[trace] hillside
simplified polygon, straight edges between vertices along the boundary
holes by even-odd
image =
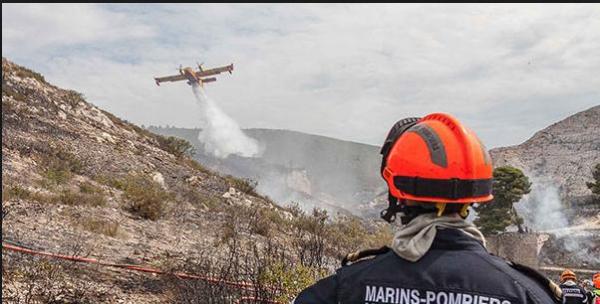
[[[585,204],[592,192],[586,187],[586,182],[592,181],[592,167],[600,162],[600,106],[596,106],[570,116],[539,131],[532,137],[523,143],[515,146],[492,149],[490,153],[494,161],[495,166],[511,165],[522,169],[533,181],[548,187],[556,187],[561,199],[569,205],[574,205],[578,213],[585,215],[592,215],[597,214],[598,210],[594,212],[584,212],[585,210],[594,211],[587,208],[580,208],[576,205]]]
[[[257,181],[259,191],[283,203],[294,201],[302,203],[307,209],[317,206],[328,208],[334,211],[349,212],[360,215],[359,208],[378,194],[385,190],[385,184],[378,173],[381,159],[379,147],[287,130],[249,129],[243,130],[246,134],[257,140],[263,149],[263,154],[255,158],[247,158],[231,155],[224,159],[219,159],[205,152],[198,138],[199,129],[149,127],[148,130],[159,134],[184,138],[193,144],[197,150],[195,158],[213,170],[244,177]]]
[[[222,160],[204,152],[202,144],[198,140],[198,133],[202,130],[170,127],[148,127],[151,131],[160,134],[185,138],[197,148],[195,158],[210,168],[221,172],[249,178],[258,182],[258,190],[281,202],[297,201],[310,207],[318,206],[340,211],[347,211],[359,216],[378,217],[379,211],[386,205],[385,185],[378,173],[380,160],[379,147],[292,131],[284,130],[250,129],[244,131],[256,140],[265,148],[263,155],[256,158],[246,158],[232,155]],[[600,161],[600,105],[571,116],[540,131],[524,143],[515,146],[492,149],[491,153],[495,166],[511,165],[523,169],[539,189],[555,189],[559,200],[575,205],[567,215],[569,219],[578,215],[593,216],[598,212],[594,209],[580,208],[589,198],[590,192],[585,183],[591,180],[591,167]],[[542,191],[537,198],[531,197],[532,201],[539,201],[544,196],[552,196],[553,192],[548,194]]]
[[[383,184],[378,174],[379,156],[377,147],[283,130],[249,129],[248,134],[261,142],[265,151],[260,158],[231,157],[220,159],[205,155],[197,138],[197,129],[153,128],[159,135],[123,120],[87,102],[80,93],[52,86],[38,73],[2,59],[2,245],[15,245],[28,250],[101,260],[104,266],[37,257],[3,249],[2,300],[11,303],[98,303],[231,302],[250,297],[287,302],[304,286],[329,273],[339,265],[339,258],[347,252],[387,244],[391,236],[391,227],[373,219],[384,206]],[[512,164],[533,172],[555,176],[558,183],[576,182],[568,193],[574,198],[586,174],[584,162],[598,161],[598,106],[549,127],[524,144],[492,151],[497,164]],[[545,266],[598,267],[597,220],[551,232],[557,236],[540,246],[537,239],[533,245]],[[286,206],[290,200],[302,202],[307,210],[316,205],[346,214],[333,217],[322,211],[305,212],[297,205]],[[158,270],[167,273],[161,275],[129,271],[113,265]],[[169,135],[187,138],[198,150],[192,160],[188,143]],[[182,279],[179,272],[212,279]],[[250,181],[227,174],[259,180],[258,188]],[[530,154],[548,159],[540,165]],[[355,212],[371,219],[365,221],[349,214]],[[498,248],[514,248],[508,243],[499,242]],[[564,167],[553,162],[565,162]]]
[[[304,213],[296,207],[282,208],[269,199],[257,194],[252,184],[244,180],[212,171],[188,157],[185,142],[151,133],[90,104],[77,92],[56,87],[46,82],[42,75],[2,58],[2,245],[10,244],[37,251],[91,258],[113,265],[129,265],[163,270],[173,275],[157,275],[126,271],[122,269],[75,263],[30,256],[3,249],[2,301],[18,303],[42,302],[63,303],[141,303],[231,301],[247,296],[249,291],[229,282],[251,282],[251,295],[288,301],[295,292],[330,271],[337,264],[340,255],[356,249],[386,243],[389,238],[389,227],[367,225],[352,216],[331,220],[324,212]],[[185,280],[175,275],[175,271],[210,276],[216,280]],[[298,283],[289,287],[284,278]]]

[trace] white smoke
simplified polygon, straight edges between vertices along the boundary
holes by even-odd
[[[201,117],[203,124],[202,130],[199,132],[198,139],[204,146],[206,152],[220,158],[224,158],[232,154],[247,157],[257,157],[260,153],[258,142],[244,133],[236,122],[218,107],[214,101],[207,96],[202,87],[195,84],[191,86],[200,109]]]
[[[593,232],[573,226],[567,214],[565,205],[559,194],[559,189],[546,179],[540,178],[532,178],[532,191],[527,195],[516,205],[517,211],[524,219],[525,225],[535,231],[547,233],[552,235],[561,241],[562,249],[570,254],[573,259],[596,264],[600,263],[600,257],[594,255],[588,243],[591,237],[593,237]]]
[[[520,202],[515,205],[518,212],[524,219],[527,226],[537,231],[541,231],[564,228],[570,225],[567,217],[564,212],[564,207],[559,194],[558,188],[548,182],[533,179],[531,192],[523,198]]]

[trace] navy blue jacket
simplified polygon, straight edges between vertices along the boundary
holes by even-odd
[[[295,300],[294,304],[343,303],[379,304],[383,303],[392,304],[549,304],[557,302],[547,286],[544,286],[543,278],[513,267],[504,260],[488,253],[480,243],[459,230],[451,229],[440,229],[429,251],[418,262],[411,262],[401,258],[391,250],[372,259],[360,261],[337,270],[336,274],[322,280],[301,292]]]
[[[574,283],[570,284],[564,283],[560,285],[563,294],[562,297],[562,304],[586,304],[590,302],[590,297],[588,292],[581,287]]]

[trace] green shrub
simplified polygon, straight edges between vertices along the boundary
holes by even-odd
[[[68,205],[75,205],[98,206],[104,206],[106,203],[106,199],[104,195],[100,194],[88,194],[76,192],[69,190],[65,190],[54,200],[57,202]]]
[[[244,207],[248,209],[246,217],[249,221],[250,232],[267,237],[271,237],[275,231],[282,232],[287,232],[291,223],[282,217],[280,213],[276,209],[272,209],[261,207],[252,206],[250,207]]]
[[[43,184],[48,188],[51,188],[52,186],[59,185],[63,184],[69,180],[72,176],[71,172],[63,169],[50,167],[46,169],[43,176],[45,177],[47,183]]]
[[[224,222],[232,222],[237,224],[241,231],[266,237],[270,237],[288,232],[291,224],[291,222],[285,219],[277,209],[271,209],[261,205],[260,203],[249,205],[230,205],[222,203],[218,200],[219,206],[217,207],[219,211],[224,211],[224,213],[229,219]],[[228,227],[224,227],[221,232],[227,235],[228,231]],[[229,239],[226,235],[223,239]]]
[[[329,231],[331,240],[329,247],[328,254],[335,255],[344,255],[348,253],[369,248],[378,248],[391,243],[393,236],[393,232],[390,225],[380,225],[372,227],[368,227],[358,218],[350,216],[341,216],[332,221]]]
[[[26,189],[19,186],[5,187],[3,185],[2,192],[2,197],[3,201],[9,201],[15,199],[19,199],[37,202],[44,203],[53,202],[53,194],[42,193],[40,192],[30,191]]]
[[[287,264],[282,262],[275,262],[275,263],[268,265],[266,270],[259,275],[259,282],[265,286],[276,286],[281,292],[274,300],[287,303],[292,300],[304,289],[310,286],[320,279],[326,276],[326,270],[317,268],[304,266],[300,264],[291,263]]]
[[[85,98],[83,94],[73,90],[68,90],[66,94],[63,98],[71,107],[75,108],[81,102],[85,102]]]
[[[244,193],[254,196],[259,196],[257,192],[256,193],[256,188],[258,184],[258,182],[251,179],[245,178],[240,178],[229,175],[228,175],[224,177],[229,186],[234,188]]]
[[[205,205],[208,209],[213,210],[218,208],[224,204],[222,198],[218,196],[207,194],[191,188],[183,190],[182,195],[183,199],[187,200],[189,202],[194,205]]]
[[[212,196],[206,195],[202,201],[202,203],[208,207],[208,209],[213,210],[218,209],[223,206],[224,203],[222,198],[218,196]]]
[[[2,86],[2,94],[8,96],[9,96],[16,100],[21,102],[25,102],[27,99],[26,95],[14,89],[14,88],[3,83]],[[9,105],[3,101],[3,112],[7,110],[11,110],[11,108],[4,109],[5,105]]]
[[[291,224],[291,222],[290,222],[284,218],[279,210],[280,209],[271,209],[265,208],[264,210],[263,208],[263,212],[262,216],[266,218],[271,222],[278,226],[278,227],[287,228],[287,226]]]
[[[97,182],[119,190],[124,190],[126,185],[125,186],[125,181],[126,180],[113,177],[111,177],[103,175],[98,175],[100,176],[95,176],[93,179]]]
[[[172,154],[177,157],[189,156],[193,156],[195,153],[195,149],[191,143],[187,140],[172,136],[166,137],[157,135],[157,139],[159,143],[160,148]]]
[[[45,168],[43,175],[46,180],[42,182],[46,186],[50,187],[63,184],[71,179],[73,173],[80,173],[83,167],[80,161],[72,154],[66,151],[60,149],[51,153],[45,154],[42,157],[42,163]]]
[[[598,205],[596,206],[600,207],[600,163],[597,163],[592,169],[592,175],[593,181],[589,182],[586,182],[586,184],[589,189],[592,193],[592,195],[590,199],[590,203],[593,205]]]
[[[33,78],[42,83],[47,83],[45,79],[41,74],[28,69],[23,67],[19,67],[16,71],[16,75],[21,78]]]
[[[106,235],[111,237],[115,237],[118,233],[120,224],[118,222],[100,219],[89,218],[82,221],[81,222],[82,227],[87,230],[91,232]]]
[[[256,211],[258,212],[254,212],[249,220],[250,228],[250,232],[263,236],[268,237],[272,236],[272,229],[274,224],[269,217],[265,216],[268,214],[262,208]]]
[[[129,201],[126,206],[126,210],[145,219],[156,220],[163,216],[165,209],[165,204],[172,199],[172,195],[168,193],[157,183],[145,177],[136,175],[128,175],[123,182],[123,189],[125,198]]]
[[[106,203],[106,199],[104,195],[100,193],[80,193],[69,190],[65,190],[57,194],[53,193],[33,192],[18,186],[14,186],[9,188],[3,187],[3,202],[17,198],[18,199],[28,200],[43,203],[74,205],[99,206],[104,206]]]
[[[79,189],[81,193],[90,194],[96,194],[103,193],[103,191],[100,187],[96,186],[91,183],[87,181],[85,182],[84,182],[79,185]]]
[[[12,200],[13,199],[29,199],[31,196],[31,192],[28,190],[19,186],[5,187],[3,184],[2,189],[2,200],[3,202]]]
[[[194,169],[203,173],[208,174],[212,172],[197,161],[193,159],[186,159],[185,161],[188,165]]]

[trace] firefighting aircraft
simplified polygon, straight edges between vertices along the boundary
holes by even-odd
[[[177,81],[186,80],[189,85],[197,84],[203,87],[203,83],[216,81],[216,77],[201,78],[203,77],[215,75],[219,74],[223,72],[228,72],[231,74],[233,70],[233,64],[226,66],[219,67],[210,69],[204,69],[201,64],[197,63],[198,69],[197,71],[190,67],[184,67],[183,69],[181,65],[178,70],[180,75],[176,75],[161,77],[155,77],[156,84],[158,85],[162,82],[173,82]]]

